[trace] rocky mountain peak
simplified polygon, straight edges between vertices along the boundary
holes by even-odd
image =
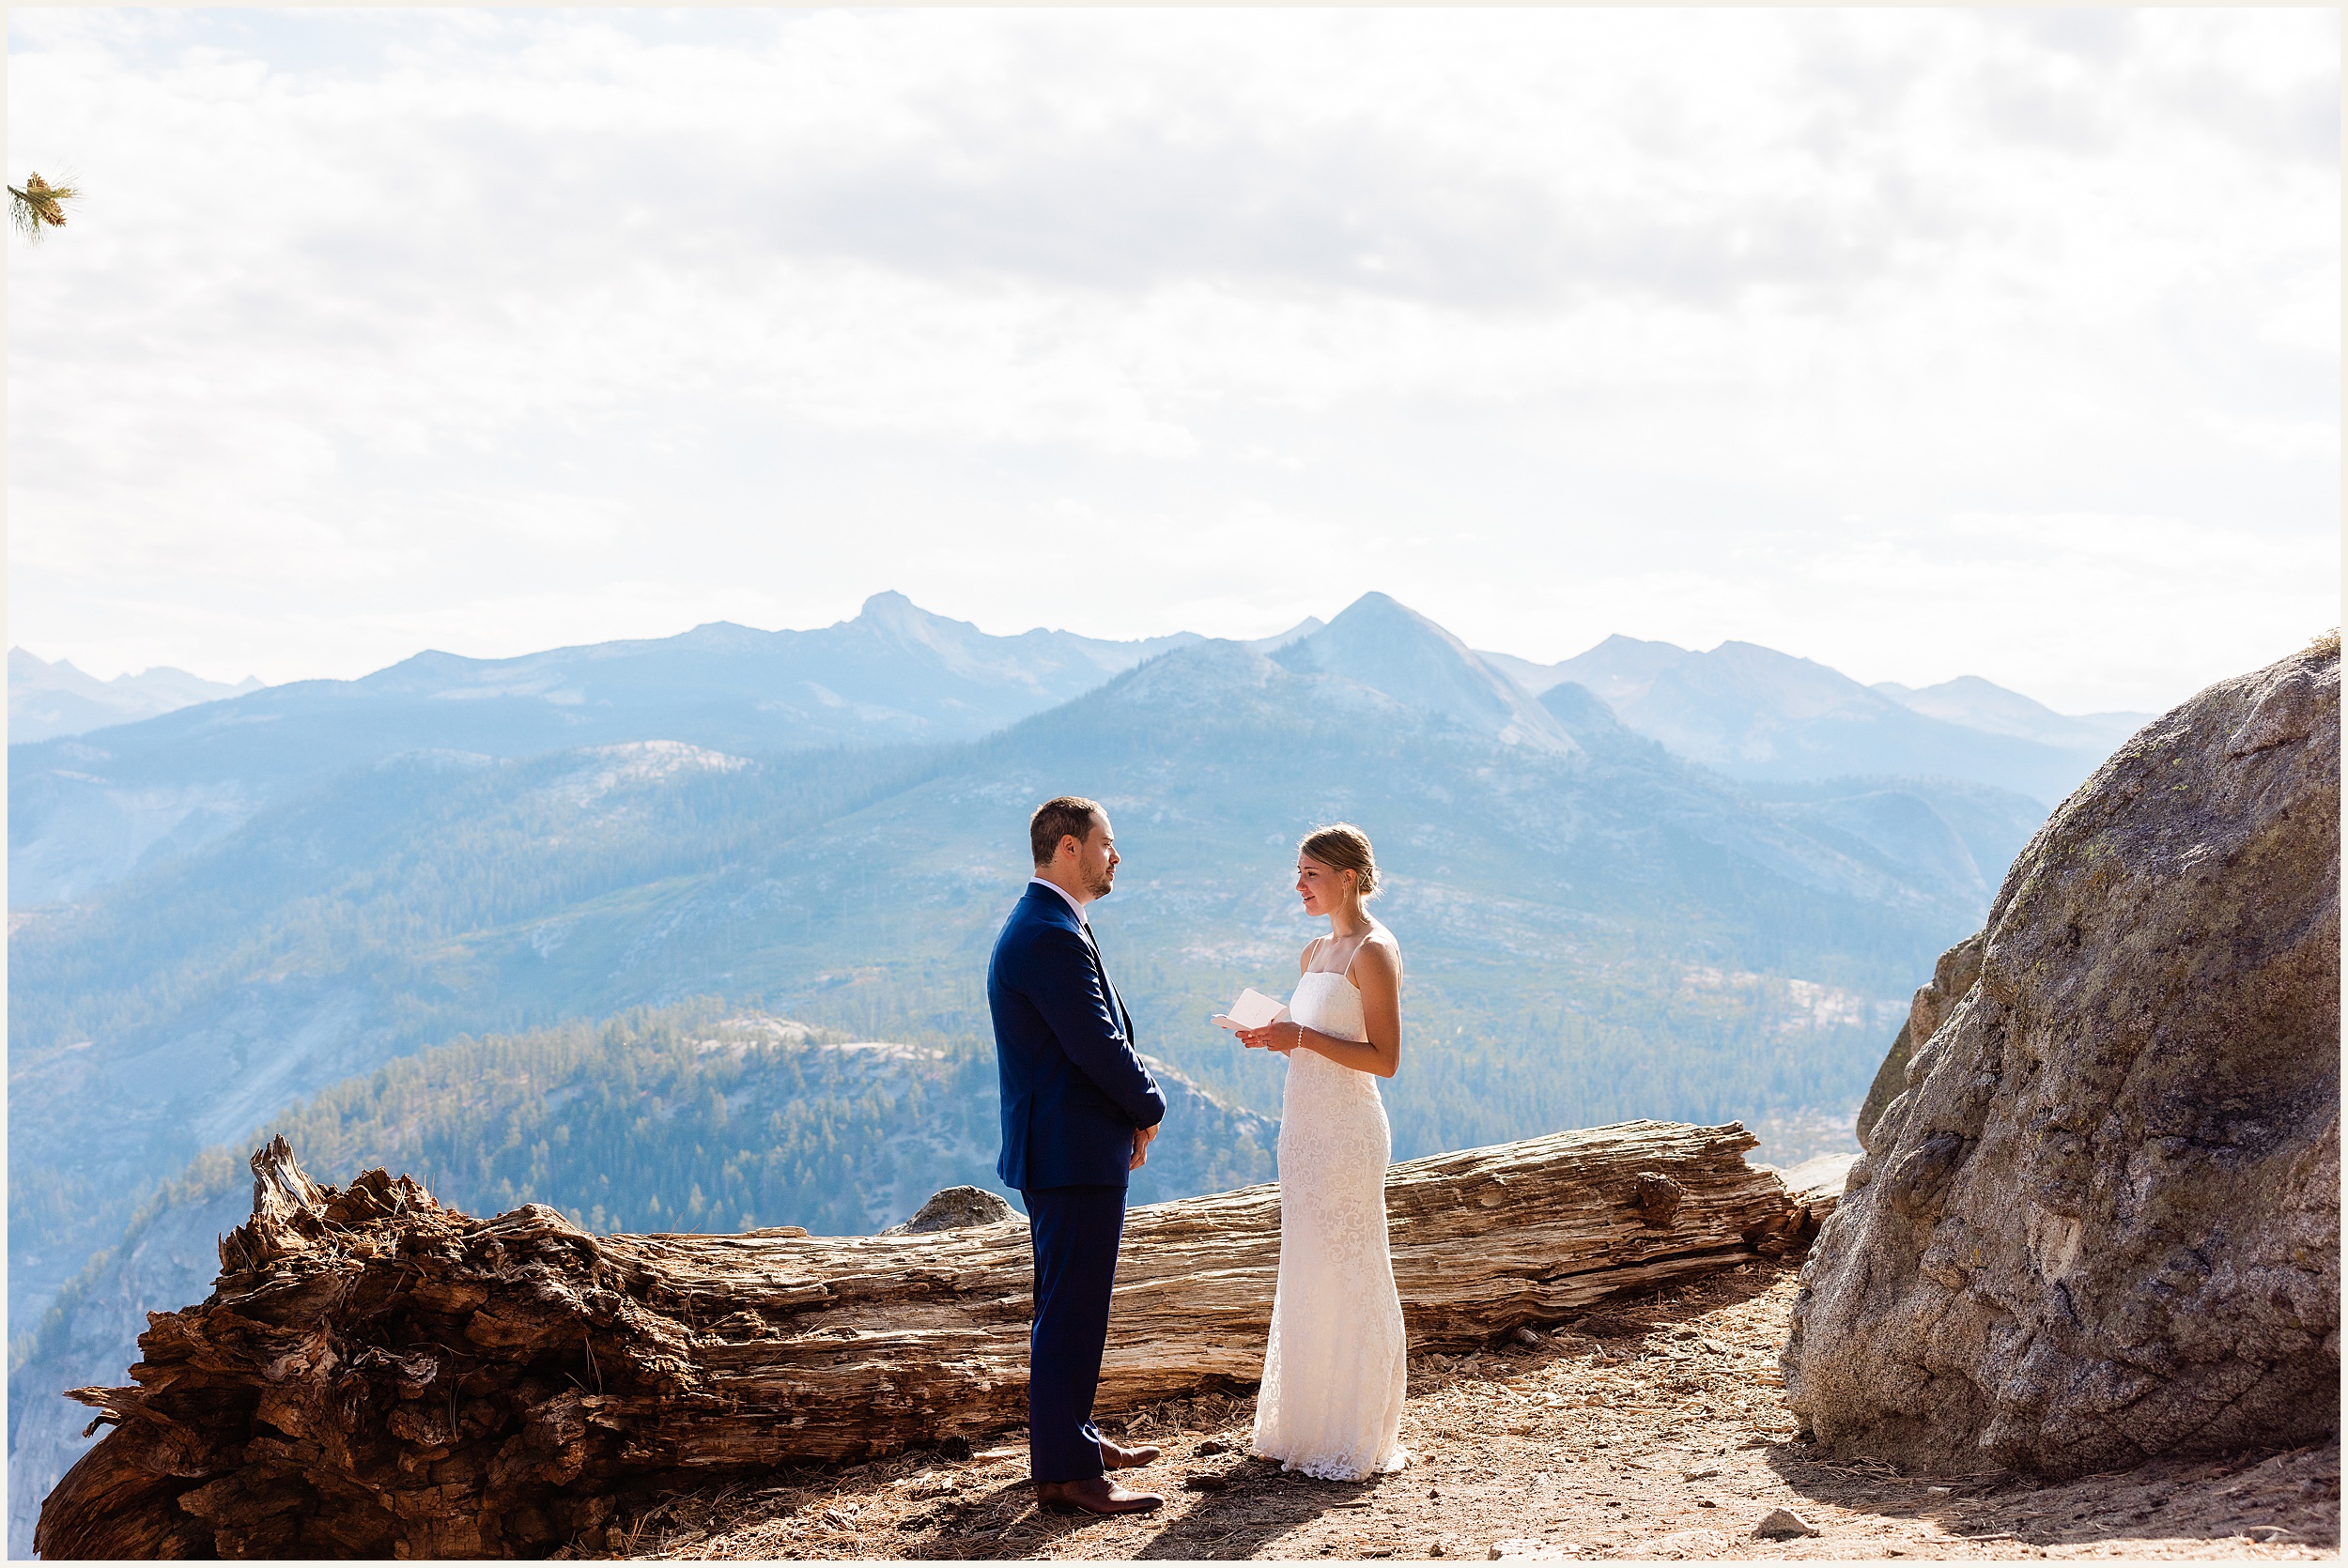
[[[972,623],[958,621],[923,609],[902,592],[887,591],[868,596],[851,622],[843,623],[934,644],[939,639],[958,640],[967,637],[985,637]]]
[[[1666,641],[1639,639],[1614,633],[1586,652],[1549,668],[1552,680],[1571,680],[1584,686],[1616,709],[1642,697],[1663,671],[1699,655]]]
[[[1450,632],[1383,592],[1364,594],[1320,631],[1273,653],[1274,660],[1291,670],[1336,675],[1366,686],[1409,707],[1427,711],[1507,744],[1567,755],[1581,749],[1571,734],[1522,687],[1487,663]]]

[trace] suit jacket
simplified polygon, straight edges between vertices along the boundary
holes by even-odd
[[[989,963],[988,989],[1000,1075],[1003,1143],[996,1174],[1012,1190],[1076,1185],[1127,1186],[1135,1131],[1160,1122],[1167,1110],[1165,1096],[1133,1047],[1130,1018],[1069,903],[1053,890],[1030,884],[1004,924]]]

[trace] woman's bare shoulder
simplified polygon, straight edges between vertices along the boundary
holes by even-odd
[[[1311,961],[1322,939],[1316,937],[1308,942],[1301,951],[1298,965],[1300,976],[1307,972]]]
[[[1399,945],[1389,930],[1380,924],[1361,945],[1353,958],[1353,966],[1367,965],[1368,973],[1383,976],[1397,975],[1400,972],[1401,959]]]

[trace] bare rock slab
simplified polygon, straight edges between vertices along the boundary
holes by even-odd
[[[2071,1474],[2125,1468],[2148,1457],[2319,1442],[2338,1435],[2340,1407],[2340,670],[2336,635],[2269,668],[2213,686],[2139,731],[2057,811],[2009,870],[1982,933],[1951,952],[1919,996],[1859,1162],[1804,1266],[1784,1363],[1789,1407],[1829,1450],[1952,1473],[2003,1468]]]

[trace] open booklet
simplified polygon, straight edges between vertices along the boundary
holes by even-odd
[[[1239,997],[1225,1013],[1215,1015],[1213,1022],[1228,1030],[1261,1028],[1270,1023],[1288,1020],[1290,1015],[1282,1004],[1249,988],[1244,990]]]

